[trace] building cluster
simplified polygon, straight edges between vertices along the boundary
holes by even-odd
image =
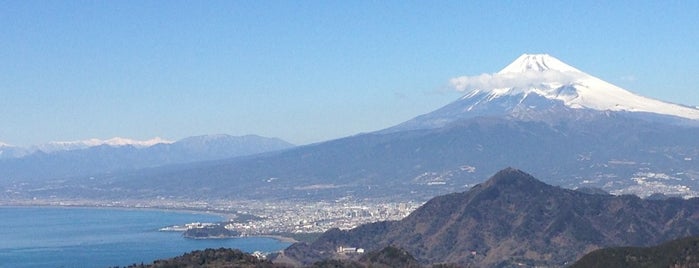
[[[366,251],[362,248],[350,247],[345,247],[341,246],[336,249],[336,251],[337,253],[342,254],[362,254]]]
[[[257,219],[241,220],[232,219],[226,226],[227,229],[235,230],[244,235],[255,235],[281,233],[312,233],[323,232],[331,228],[350,229],[365,223],[389,220],[400,220],[417,208],[420,204],[413,202],[354,202],[343,200],[339,200],[332,202],[323,201],[315,202],[273,203],[252,203],[245,206],[244,211],[239,211],[240,213],[256,215]]]
[[[230,200],[180,200],[168,198],[158,198],[149,200],[135,199],[123,199],[116,201],[96,201],[88,199],[48,199],[15,200],[4,205],[39,205],[62,206],[114,207],[123,208],[155,208],[173,210],[198,211],[209,213],[217,213],[229,217],[224,226],[230,230],[238,231],[243,235],[264,235],[284,233],[312,233],[323,232],[331,228],[350,229],[365,223],[390,220],[400,220],[419,207],[423,203],[412,201],[354,200],[346,197],[331,201],[306,201],[302,200],[288,201]],[[202,223],[192,223],[188,225],[165,226],[162,231],[184,231],[192,228],[194,224],[209,225]]]
[[[186,231],[192,229],[201,229],[209,227],[216,225],[215,223],[210,223],[192,222],[194,223],[190,223],[183,225],[177,225],[160,228],[159,231],[174,231],[179,232]]]

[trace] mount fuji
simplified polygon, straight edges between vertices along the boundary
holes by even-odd
[[[308,199],[334,200],[339,197],[426,200],[436,195],[465,190],[504,167],[513,166],[543,179],[547,183],[568,188],[598,188],[613,194],[633,194],[643,197],[662,195],[699,198],[699,109],[643,97],[589,75],[548,55],[528,55],[524,54],[498,73],[451,79],[451,84],[466,95],[441,108],[384,130],[262,154],[195,163],[169,160],[173,165],[150,165],[145,169],[134,170],[134,165],[128,166],[132,172],[122,172],[118,169],[100,170],[89,170],[94,180],[63,174],[60,185],[22,184],[17,174],[1,174],[11,169],[0,166],[0,184],[5,176],[11,183],[5,190],[0,186],[0,200],[5,196],[10,199],[73,195],[88,198],[156,198],[160,196],[180,197],[185,199],[230,198],[233,193],[237,198]],[[195,140],[182,147],[192,161],[196,155],[199,142]],[[173,152],[180,142],[152,146]],[[80,161],[69,159],[55,166],[69,168]],[[213,151],[224,153],[231,150],[216,143],[205,142],[221,149]],[[55,177],[60,173],[52,172],[43,178]],[[113,154],[102,154],[88,159],[96,159]]]
[[[550,121],[564,114],[575,114],[576,116],[612,112],[646,120],[666,123],[699,125],[699,109],[691,107],[670,103],[641,96],[602,80],[577,69],[547,54],[523,54],[496,74],[485,74],[478,76],[464,76],[451,79],[450,84],[458,90],[466,92],[463,97],[440,109],[420,116],[387,130],[396,131],[415,129],[438,128],[459,120],[481,116],[504,116],[524,120]]]

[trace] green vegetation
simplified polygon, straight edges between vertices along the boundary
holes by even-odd
[[[388,246],[379,251],[370,252],[362,256],[357,260],[344,260],[330,259],[314,263],[311,267],[314,268],[365,268],[369,267],[374,268],[389,268],[393,267],[412,268],[416,268],[423,267],[413,256],[403,249],[392,246]],[[442,267],[451,267],[449,266],[439,266]]]
[[[235,267],[244,268],[275,268],[290,267],[285,265],[278,265],[266,260],[261,260],[256,257],[236,249],[219,248],[215,249],[197,250],[171,259],[154,261],[152,264],[129,265],[128,268],[215,268]]]
[[[621,247],[601,249],[592,252],[584,256],[570,267],[572,268],[595,267],[645,267],[649,268],[654,267],[699,267],[699,237],[690,237],[682,239],[675,240],[653,247]]]
[[[151,264],[134,264],[126,268],[210,268],[229,267],[252,268],[282,268],[293,267],[286,264],[274,263],[268,260],[264,260],[236,249],[219,248],[194,251],[175,258],[155,261]],[[416,268],[422,267],[415,258],[406,251],[402,249],[390,246],[379,251],[371,252],[364,255],[356,255],[360,258],[356,260],[344,259],[340,260],[336,259],[330,259],[318,262],[308,266],[310,268],[388,268],[393,267]],[[447,265],[434,266],[437,267],[456,267]]]
[[[331,229],[311,244],[295,244],[284,250],[285,256],[307,265],[335,257],[336,248],[342,246],[357,247],[369,251],[379,250],[390,245],[402,247],[423,264],[454,263],[465,266],[487,267],[524,265],[558,267],[570,264],[592,249],[616,245],[651,246],[679,237],[699,234],[699,199],[644,200],[634,196],[615,196],[603,194],[589,194],[548,185],[519,170],[509,168],[497,173],[486,182],[472,187],[468,192],[458,193],[435,197],[400,221],[365,224],[350,230]]]
[[[371,264],[370,267],[403,267],[407,268],[414,267],[421,267],[419,263],[413,256],[403,249],[392,246],[389,246],[377,252],[370,252],[360,258],[360,262]]]
[[[226,229],[222,224],[216,224],[209,226],[205,226],[201,228],[192,228],[185,231],[183,235],[187,238],[197,239],[216,238],[225,238],[236,237],[240,235],[238,232]]]

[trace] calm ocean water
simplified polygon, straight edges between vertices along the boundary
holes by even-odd
[[[237,248],[247,252],[260,251],[271,252],[285,248],[290,244],[267,238],[242,238],[218,240],[192,240],[183,238],[179,232],[158,232],[159,228],[172,225],[179,225],[192,222],[214,222],[224,220],[216,215],[148,210],[130,210],[87,208],[23,207],[0,207],[0,267],[94,267],[123,266],[135,263],[149,263],[157,259],[174,257],[193,250],[224,247]]]

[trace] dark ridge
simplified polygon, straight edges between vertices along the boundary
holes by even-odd
[[[485,187],[513,187],[518,188],[522,187],[527,188],[536,188],[549,186],[544,183],[538,180],[532,176],[518,169],[509,167],[499,171],[495,174],[482,185]]]
[[[404,249],[393,246],[389,246],[377,252],[372,252],[368,253],[360,258],[359,261],[363,263],[372,264],[372,267],[378,267],[382,266],[389,267],[402,267],[407,268],[420,267],[420,263],[409,253]]]
[[[620,247],[600,249],[587,254],[573,264],[570,268],[599,267],[699,267],[699,237],[689,237],[681,239],[670,241],[654,247]]]
[[[487,181],[472,188],[468,191],[435,197],[400,221],[365,224],[351,230],[330,230],[317,239],[314,243],[293,245],[285,251],[285,255],[306,264],[325,259],[338,258],[334,251],[338,246],[363,248],[368,251],[376,251],[390,245],[402,248],[423,264],[453,263],[465,266],[486,267],[501,266],[505,267],[522,265],[529,266],[561,267],[571,263],[592,250],[612,246],[651,246],[668,240],[699,234],[699,199],[644,200],[634,196],[620,196],[589,194],[548,185],[517,169],[507,168],[495,174]]]
[[[593,187],[580,187],[574,190],[576,190],[576,191],[588,194],[605,195],[609,195],[611,194],[601,188]]]
[[[130,268],[160,268],[183,267],[214,268],[223,267],[256,268],[287,268],[292,266],[281,264],[275,264],[267,260],[262,260],[252,255],[248,254],[236,249],[218,248],[220,249],[209,249],[192,251],[181,256],[169,259],[157,260],[150,264],[134,264],[127,267]]]
[[[236,249],[219,248],[215,249],[196,250],[178,257],[154,261],[152,264],[134,264],[127,267],[130,268],[157,268],[186,267],[209,268],[229,267],[252,268],[276,268],[299,267],[288,264],[280,263],[274,263],[243,252]],[[354,260],[342,259],[344,260],[330,259],[320,261],[305,267],[314,268],[365,268],[367,267],[378,268],[401,267],[406,268],[417,268],[422,267],[417,260],[406,251],[400,248],[389,246],[377,251],[371,252],[364,254],[357,254],[361,256],[358,260]]]

